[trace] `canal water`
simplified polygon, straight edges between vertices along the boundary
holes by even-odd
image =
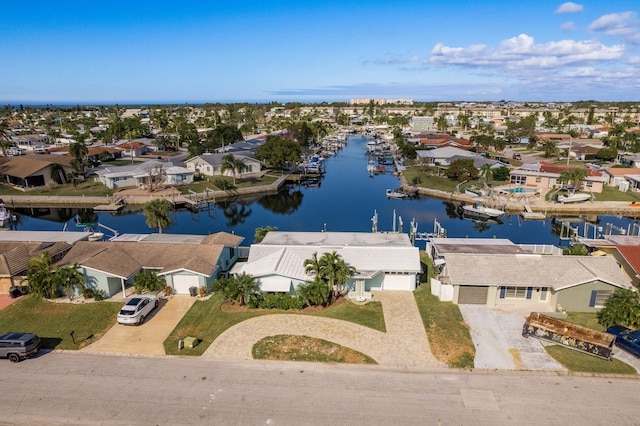
[[[326,174],[320,182],[306,186],[292,186],[275,195],[240,199],[233,202],[212,204],[196,213],[186,210],[171,212],[172,224],[163,232],[185,234],[208,234],[223,231],[245,236],[244,246],[252,243],[256,227],[274,226],[283,231],[347,231],[372,232],[372,219],[376,214],[378,231],[402,230],[407,234],[412,220],[417,223],[419,232],[433,232],[436,220],[445,229],[449,237],[507,238],[517,243],[558,245],[562,226],[554,219],[525,221],[518,214],[502,217],[502,223],[479,222],[459,217],[454,206],[441,200],[425,197],[414,199],[387,199],[385,191],[400,186],[399,178],[390,173],[368,176],[367,167],[366,138],[359,135],[350,138],[345,148],[326,160]],[[89,209],[51,207],[34,209],[17,209],[18,221],[16,228],[20,230],[62,230],[65,226],[69,230],[80,230],[75,222],[97,222],[123,233],[143,233],[158,232],[146,225],[144,216],[139,209],[127,209],[119,214],[96,213]],[[630,230],[637,221],[623,217],[592,215],[588,217],[571,219],[572,225],[591,236],[598,233],[598,226],[604,233],[611,225]],[[110,231],[101,229],[109,237]]]

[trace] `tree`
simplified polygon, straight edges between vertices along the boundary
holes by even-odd
[[[319,276],[322,266],[318,257],[318,253],[314,252],[311,258],[304,261],[303,265],[305,269],[305,273],[309,275]]]
[[[484,179],[485,184],[486,183],[493,178],[493,170],[491,164],[487,163],[482,165],[480,171],[480,177],[481,175]]]
[[[214,186],[218,187],[217,188],[226,192],[232,192],[236,191],[237,187],[227,178],[218,178],[213,181]]]
[[[510,175],[510,170],[508,167],[502,166],[492,171],[493,175],[493,179],[497,181],[505,181],[509,179]]]
[[[573,169],[568,169],[561,172],[558,180],[562,183],[572,184],[573,188],[572,193],[580,189],[583,183],[587,176],[587,171],[583,168],[571,168]]]
[[[62,287],[69,298],[69,300],[73,300],[74,291],[77,289],[84,289],[84,279],[82,274],[78,270],[78,265],[74,263],[73,267],[69,266],[64,266],[57,269],[54,273],[54,280],[57,288]]]
[[[69,153],[72,158],[71,164],[75,171],[79,173],[84,173],[85,158],[88,153],[88,149],[84,143],[80,142],[76,142],[69,145]]]
[[[56,183],[61,184],[65,184],[67,183],[65,174],[64,169],[61,165],[56,163],[52,163],[50,166],[50,176]]]
[[[6,157],[7,155],[7,150],[11,143],[11,136],[8,123],[4,120],[0,122],[0,150],[2,151],[2,155]]]
[[[148,176],[147,175],[146,179],[150,193],[151,192],[166,181],[167,173],[165,166],[161,163],[151,163],[151,165],[146,166],[145,170]]]
[[[269,167],[275,169],[283,170],[300,162],[302,153],[301,147],[299,143],[295,141],[275,136],[269,136],[263,145],[259,146],[256,150],[255,155],[256,159],[264,162]]]
[[[543,142],[542,147],[542,149],[545,157],[548,158],[558,154],[559,150],[556,142],[552,140],[550,140]]]
[[[157,198],[146,203],[143,207],[143,212],[146,217],[146,223],[151,228],[158,227],[158,231],[161,235],[164,227],[165,228],[171,223],[171,219],[168,214],[168,211],[173,207],[169,200],[162,198]]]
[[[477,178],[479,174],[478,170],[475,168],[474,164],[473,159],[458,159],[451,162],[445,173],[449,178],[456,179],[460,182],[471,180]]]
[[[268,232],[275,231],[279,228],[272,226],[267,226],[265,227],[257,227],[255,230],[254,241],[255,243],[259,243],[264,239]]]
[[[327,286],[327,283],[318,277],[312,281],[299,285],[296,290],[297,294],[305,300],[309,305],[316,306],[326,306],[329,300],[329,296],[330,292]]]
[[[640,326],[640,292],[634,290],[624,289],[617,289],[605,303],[604,308],[597,312],[598,322],[605,327],[617,324],[634,328]]]
[[[615,148],[602,148],[596,152],[596,159],[600,159],[606,161],[611,161],[617,158],[618,152],[619,151]]]
[[[242,273],[231,278],[229,285],[230,287],[230,294],[231,298],[241,305],[245,305],[249,298],[260,291],[260,286],[250,274]]]
[[[221,165],[219,170],[224,174],[227,170],[231,171],[233,178],[233,185],[236,186],[236,174],[237,172],[241,173],[247,169],[246,164],[242,160],[238,159],[232,154],[228,154],[223,156]]]
[[[319,261],[320,267],[320,271],[319,276],[328,283],[329,290],[333,292],[333,299],[337,298],[339,294],[339,286],[346,284],[347,280],[357,271],[354,267],[346,264],[342,257],[335,251],[323,254]]]
[[[42,254],[30,258],[28,263],[27,276],[30,292],[33,296],[49,299],[57,297],[58,293],[59,284],[52,271],[51,259],[48,252],[43,252]]]
[[[164,276],[158,275],[154,270],[144,269],[136,275],[134,279],[134,287],[137,293],[140,294],[145,290],[153,293],[157,292],[161,290],[166,286],[166,282]]]

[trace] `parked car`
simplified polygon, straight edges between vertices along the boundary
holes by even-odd
[[[37,353],[40,347],[41,342],[39,337],[33,333],[15,332],[11,332],[0,335],[0,357],[7,358],[12,362],[17,362],[30,357]]]
[[[121,324],[134,325],[141,325],[149,314],[158,307],[159,303],[157,296],[153,295],[140,295],[131,299],[122,307],[117,316],[117,322]]]
[[[638,357],[640,357],[640,330],[632,330],[626,327],[619,325],[615,325],[610,327],[605,330],[616,337],[615,343],[619,347],[625,350]]]

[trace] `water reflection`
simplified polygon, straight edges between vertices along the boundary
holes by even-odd
[[[290,215],[297,211],[301,205],[304,197],[303,193],[299,190],[291,190],[291,188],[287,188],[275,194],[265,196],[256,201],[265,209],[277,214],[284,215]]]

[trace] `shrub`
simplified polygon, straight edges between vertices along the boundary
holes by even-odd
[[[279,294],[269,294],[263,295],[263,300],[259,307],[269,309],[279,309],[283,310],[296,309],[301,309],[304,305],[304,300],[298,296],[294,296],[287,294],[277,293]]]
[[[106,294],[101,290],[97,290],[97,289],[93,291],[93,297],[95,301],[101,301],[105,299],[106,298]]]
[[[84,287],[82,290],[82,296],[85,298],[93,298],[94,296],[94,291],[93,289],[88,287]]]

